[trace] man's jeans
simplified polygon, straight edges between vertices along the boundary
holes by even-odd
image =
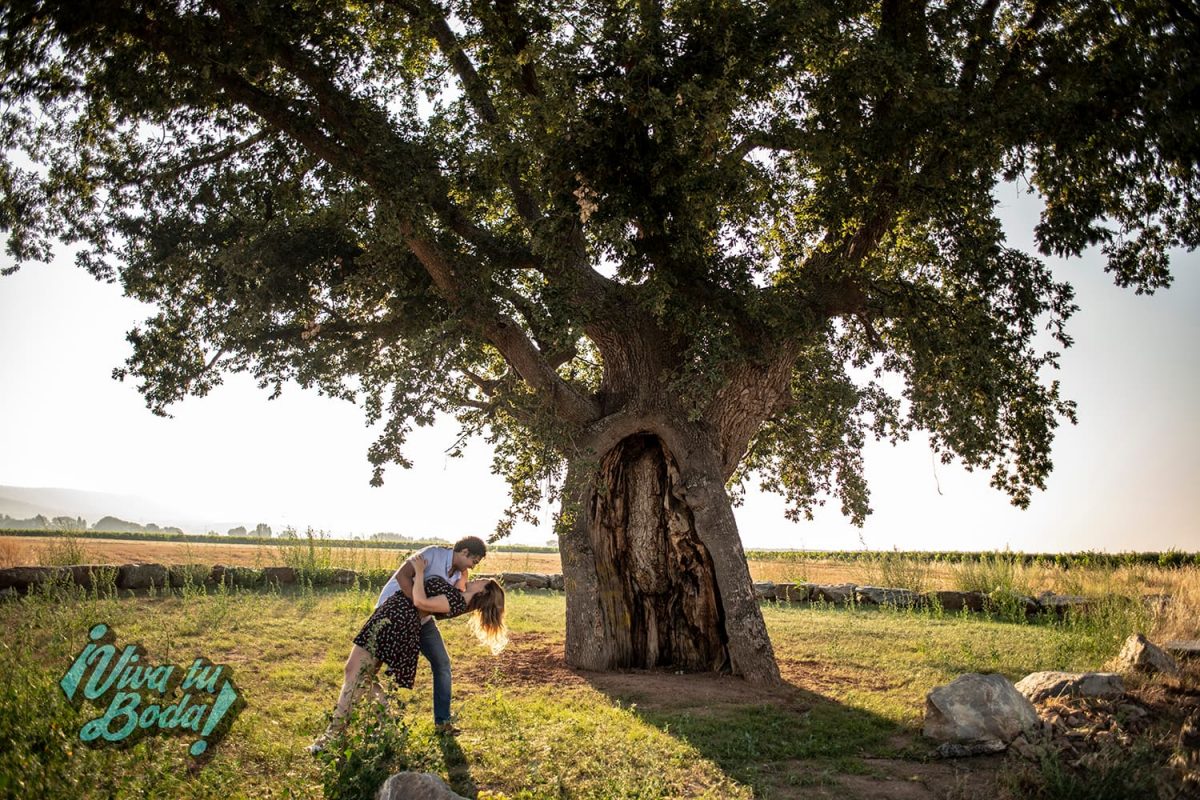
[[[451,667],[449,657],[436,622],[431,621],[421,625],[420,640],[420,651],[428,661],[431,667],[433,678],[433,707],[435,724],[450,723],[451,689]]]

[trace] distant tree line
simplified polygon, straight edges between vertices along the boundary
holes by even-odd
[[[167,542],[175,541],[225,543],[264,544],[263,538],[254,535],[238,536],[222,535],[215,532],[204,534],[186,534],[175,529],[171,531],[103,531],[80,529],[61,529],[30,528],[26,529],[2,529],[5,535],[26,536],[45,536],[49,534],[73,535],[82,538]],[[322,532],[299,535],[294,529],[289,528],[272,541],[281,545],[291,542],[308,542],[310,538],[319,542],[322,546],[368,548],[407,551],[430,545],[446,545],[449,540],[438,538],[416,538],[406,541],[347,539],[330,538]],[[493,552],[528,553],[558,553],[557,547],[513,544],[491,544],[488,549]]]
[[[0,530],[70,531],[139,532],[164,533],[183,533],[182,529],[175,527],[161,527],[153,523],[143,525],[127,521],[111,516],[105,516],[89,529],[87,521],[81,517],[60,516],[50,517],[39,515],[25,519],[18,519],[0,513]]]
[[[1160,552],[1138,552],[1112,553],[1089,551],[1073,553],[1015,553],[1007,551],[837,551],[751,550],[745,554],[750,560],[863,562],[891,559],[927,562],[960,563],[998,560],[1028,566],[1055,566],[1063,569],[1078,568],[1112,568],[1145,565],[1173,568],[1189,566],[1200,566],[1200,554],[1171,549]]]

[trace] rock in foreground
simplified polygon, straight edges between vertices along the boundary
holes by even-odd
[[[946,755],[964,755],[999,751],[1024,731],[1037,727],[1041,722],[1031,702],[1003,675],[970,673],[959,677],[948,685],[935,688],[927,696],[924,735],[940,742],[962,746],[939,750]]]
[[[1150,674],[1161,673],[1174,676],[1179,674],[1178,665],[1172,657],[1141,634],[1136,633],[1130,635],[1125,642],[1117,658],[1117,669],[1122,670],[1131,670]]]
[[[391,776],[382,784],[374,800],[465,800],[467,799],[452,791],[448,785],[439,777],[431,773],[402,772]]]
[[[1056,697],[1098,698],[1109,699],[1119,698],[1126,694],[1121,676],[1114,673],[1076,673],[1049,671],[1031,673],[1016,684],[1015,688],[1031,701],[1035,703]]]

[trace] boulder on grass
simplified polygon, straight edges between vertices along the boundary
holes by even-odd
[[[272,566],[263,569],[263,574],[264,580],[268,583],[276,583],[282,585],[294,584],[297,580],[296,569],[286,566]]]
[[[257,584],[261,577],[260,571],[253,568],[220,564],[215,564],[212,568],[207,580],[211,584],[248,587]]]
[[[392,775],[383,784],[375,796],[375,800],[467,800],[464,797],[452,791],[448,785],[438,776],[431,773],[404,772]]]
[[[511,588],[522,587],[528,589],[545,589],[549,588],[549,578],[545,575],[533,573],[501,573],[500,580],[506,589]]]
[[[942,609],[949,612],[957,612],[965,610],[980,612],[984,610],[987,596],[983,592],[973,591],[966,592],[958,591],[941,590],[929,593],[930,598],[935,599]]]
[[[863,605],[890,606],[904,608],[915,606],[918,601],[918,595],[911,590],[900,588],[886,588],[867,586],[859,586],[855,591],[856,602]]]
[[[962,746],[939,751],[945,755],[966,755],[1000,751],[1023,732],[1036,728],[1041,722],[1031,702],[1003,675],[970,673],[961,676],[949,684],[933,689],[927,696],[923,735],[936,741]]]
[[[26,594],[34,587],[42,583],[52,581],[62,568],[49,566],[19,566],[0,569],[0,590],[13,589],[16,593]]]
[[[782,584],[776,586],[776,598],[781,601],[795,603],[805,603],[810,601],[812,584],[806,583],[799,584]]]
[[[197,587],[205,583],[211,574],[211,569],[209,565],[193,563],[194,564],[179,564],[169,565],[167,569],[169,585],[175,588],[181,588],[189,585]]]
[[[811,590],[811,598],[814,602],[818,601],[835,604],[846,604],[854,598],[854,593],[857,586],[851,583],[832,585],[812,585]]]
[[[1166,642],[1164,647],[1167,652],[1177,660],[1192,659],[1200,657],[1200,640],[1173,640]]]
[[[1086,597],[1075,595],[1062,595],[1047,591],[1042,593],[1038,596],[1037,601],[1043,610],[1052,612],[1060,618],[1065,616],[1070,611],[1077,613],[1086,611],[1093,605]]]
[[[754,582],[753,587],[757,601],[773,601],[777,599],[777,588],[775,583],[770,581]]]
[[[115,584],[119,568],[115,565],[107,565],[87,564],[85,565],[72,565],[65,568],[71,572],[74,583],[84,589],[90,590],[100,584],[104,583],[110,579]]]
[[[1123,682],[1119,674],[1094,672],[1086,673],[1076,673],[1052,671],[1042,671],[1028,675],[1016,684],[1015,688],[1031,701],[1037,703],[1051,698],[1067,696],[1071,697],[1112,699],[1122,697],[1125,693]]]
[[[116,585],[118,589],[127,590],[137,590],[148,589],[152,586],[162,588],[169,584],[167,567],[161,564],[124,564],[119,567],[116,579]]]
[[[1151,674],[1161,673],[1174,676],[1179,674],[1178,665],[1172,657],[1140,633],[1130,634],[1116,659],[1117,669],[1123,671],[1128,670]]]

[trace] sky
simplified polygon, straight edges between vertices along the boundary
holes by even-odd
[[[199,532],[266,523],[278,532],[287,526],[349,536],[388,531],[414,536],[490,535],[507,502],[507,486],[490,472],[491,452],[483,440],[474,440],[461,460],[445,455],[458,436],[453,420],[413,431],[408,448],[413,469],[389,468],[383,488],[371,488],[367,449],[375,437],[360,407],[291,385],[274,401],[247,376],[231,376],[205,398],[189,398],[173,407],[169,420],[151,415],[132,382],[118,383],[110,374],[131,352],[124,333],[153,311],[74,266],[65,248],[51,264],[27,264],[0,285],[0,486],[67,488],[138,496],[175,511],[174,519],[137,519]],[[734,509],[745,548],[991,550],[1026,552],[1200,550],[1200,253],[1173,253],[1174,287],[1147,297],[1114,286],[1098,251],[1067,261],[1048,259],[1058,278],[1074,283],[1079,309],[1067,328],[1077,343],[1065,352],[1057,375],[1065,396],[1078,402],[1079,425],[1060,427],[1053,450],[1054,471],[1027,511],[1015,508],[978,473],[935,461],[923,436],[902,444],[870,443],[864,456],[874,512],[861,529],[842,518],[835,500],[800,524],[785,520],[782,499],[750,489],[744,506]],[[1007,184],[996,191],[1010,244],[1030,251],[1038,201]],[[538,526],[520,524],[509,542],[544,545],[552,536],[552,510],[546,508]]]

